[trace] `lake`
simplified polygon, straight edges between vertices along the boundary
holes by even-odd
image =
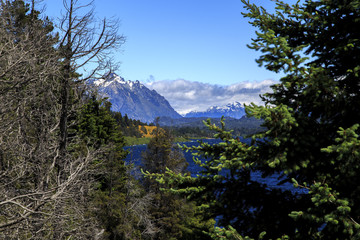
[[[304,189],[295,188],[292,183],[285,183],[280,186],[278,185],[279,181],[279,174],[275,174],[265,178],[261,178],[261,173],[257,171],[251,172],[251,179],[260,183],[265,183],[270,188],[279,188],[285,190],[289,190],[295,193],[306,193]],[[147,149],[147,145],[139,145],[127,147],[123,149],[130,151],[125,161],[128,163],[133,163],[134,166],[141,167],[141,153]],[[195,176],[203,169],[197,165],[193,161],[193,156],[191,152],[187,152],[183,151],[184,155],[186,159],[189,164],[188,169],[192,176]],[[199,144],[196,139],[192,141],[179,144],[185,144],[190,147],[191,146],[198,146]],[[218,139],[205,139],[204,142],[211,144],[215,144],[221,141]],[[134,170],[133,173],[136,176],[140,176],[141,172]],[[241,139],[241,141],[247,142],[247,139]]]

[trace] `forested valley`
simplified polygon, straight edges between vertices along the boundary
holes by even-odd
[[[292,5],[277,0],[276,11],[269,11],[247,1],[242,0],[245,10],[243,14],[257,30],[256,37],[248,47],[262,54],[256,61],[268,70],[285,74],[270,92],[261,96],[265,105],[246,105],[247,117],[259,119],[263,126],[251,133],[242,128],[243,133],[252,135],[249,144],[241,141],[222,119],[216,124],[208,120],[205,125],[221,143],[211,145],[204,142],[196,147],[183,147],[195,154],[194,161],[204,170],[194,177],[187,171],[187,163],[171,132],[191,135],[187,129],[169,129],[152,126],[152,136],[142,157],[142,175],[139,179],[132,176],[132,165],[125,163],[125,135],[141,137],[150,126],[110,111],[111,105],[106,99],[99,98],[97,92],[86,84],[87,80],[103,76],[117,68],[110,55],[125,43],[126,38],[118,33],[119,25],[115,19],[97,19],[91,2],[82,3],[76,0],[64,0],[60,18],[56,20],[42,14],[40,1],[7,0],[0,3],[0,239],[217,239],[360,239],[360,141],[359,137],[360,101],[360,0],[338,1],[318,0],[300,1]],[[253,181],[250,176],[253,171],[261,172],[263,178],[276,174],[280,176],[278,185],[292,183],[295,191],[285,191],[280,188],[271,188],[264,182]]]

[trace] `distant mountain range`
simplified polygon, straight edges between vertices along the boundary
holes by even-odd
[[[241,103],[237,102],[235,102],[231,104],[226,104],[228,105],[220,107],[218,106],[214,106],[209,108],[205,111],[193,111],[188,113],[184,115],[184,117],[189,118],[196,118],[200,117],[213,118],[221,118],[222,116],[227,117],[236,118],[234,119],[239,119],[246,115],[245,110]]]
[[[128,118],[139,120],[146,123],[154,122],[155,118],[160,117],[163,119],[182,119],[183,117],[174,110],[166,99],[155,91],[149,89],[138,81],[134,81],[126,80],[114,73],[110,73],[106,78],[100,79],[89,80],[88,84],[96,87],[100,95],[104,97],[107,97],[112,104],[111,111],[119,112],[123,115],[127,114]],[[239,119],[245,116],[245,110],[241,103],[237,102],[221,107],[215,106],[211,107],[205,111],[194,111],[186,114],[183,121],[189,122],[190,118],[194,119],[199,118],[220,118],[223,116],[228,118]]]
[[[119,112],[123,115],[127,114],[129,118],[136,119],[148,123],[153,122],[156,117],[162,117],[181,118],[182,116],[175,111],[170,105],[168,101],[154,90],[150,90],[138,81],[125,80],[114,73],[110,73],[105,79],[90,80],[88,84],[95,86],[101,95],[108,98],[112,105],[111,111]]]

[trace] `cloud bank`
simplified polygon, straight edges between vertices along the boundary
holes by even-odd
[[[228,86],[223,86],[208,84],[207,83],[193,82],[182,79],[178,79],[176,80],[169,80],[150,82],[145,84],[149,89],[153,89],[166,98],[174,109],[180,114],[184,114],[193,111],[203,111],[212,106],[223,106],[229,103],[238,102],[248,104],[252,102],[261,105],[262,103],[259,95],[271,91],[270,86],[276,83],[274,80],[266,80],[259,82],[244,82],[235,84]]]

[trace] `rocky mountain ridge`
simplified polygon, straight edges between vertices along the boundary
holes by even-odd
[[[153,122],[155,118],[160,117],[182,118],[170,105],[168,101],[154,90],[149,89],[138,81],[134,81],[126,80],[114,73],[110,73],[106,78],[93,80],[87,82],[92,86],[96,87],[100,95],[104,97],[108,97],[108,99],[112,104],[111,110],[114,111],[119,112],[123,115],[127,114],[129,118],[136,119],[148,123]]]

